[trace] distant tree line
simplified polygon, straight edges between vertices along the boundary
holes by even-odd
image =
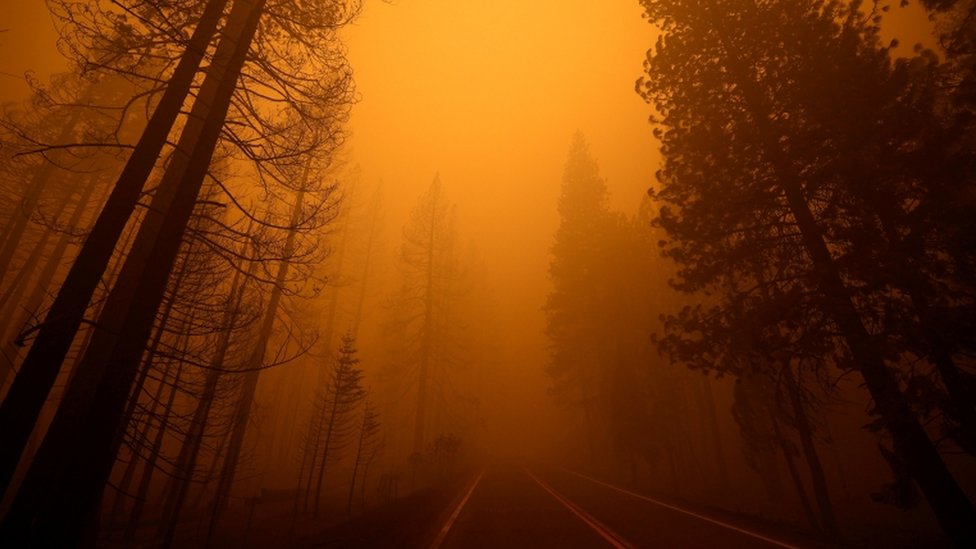
[[[939,52],[918,47],[907,56],[879,37],[888,6],[878,1],[641,1],[646,19],[661,31],[655,47],[648,52],[637,92],[656,109],[651,121],[664,158],[648,200],[632,223],[606,210],[606,190],[582,139],[575,139],[566,169],[551,274],[555,288],[548,305],[554,388],[560,398],[578,405],[587,424],[598,422],[593,432],[609,432],[622,455],[654,460],[685,445],[680,406],[699,405],[708,419],[708,396],[681,403],[671,384],[691,384],[685,376],[663,373],[645,339],[650,335],[674,365],[736,379],[733,412],[754,468],[778,453],[784,457],[812,526],[834,536],[838,531],[815,439],[824,435],[818,416],[836,395],[836,380],[856,375],[871,402],[869,425],[895,478],[875,499],[908,508],[924,497],[947,535],[962,547],[976,542],[976,510],[943,456],[948,453],[976,454],[976,279],[974,247],[976,231],[976,119],[974,115],[975,4],[970,0],[923,2],[935,22]],[[667,277],[676,295],[652,282]],[[721,439],[716,436],[712,454],[721,457]],[[800,481],[799,455],[810,481]],[[669,261],[655,259],[657,247]]]

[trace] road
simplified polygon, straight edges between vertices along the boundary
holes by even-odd
[[[645,497],[573,472],[557,469],[534,470],[514,463],[492,465],[462,490],[433,542],[433,549],[478,548],[627,548],[642,547],[721,548],[726,549],[798,547],[797,544],[697,512]]]

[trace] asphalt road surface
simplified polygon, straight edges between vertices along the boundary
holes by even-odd
[[[719,548],[727,549],[800,547],[798,543],[737,525],[731,522],[634,493],[570,471],[557,469],[531,470],[516,463],[492,465],[464,488],[440,527],[432,545],[433,549],[478,548],[653,548]]]

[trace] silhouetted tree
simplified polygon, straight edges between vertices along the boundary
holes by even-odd
[[[940,43],[946,54],[953,76],[951,81],[955,84],[951,92],[958,106],[968,110],[972,114],[976,99],[976,30],[976,4],[971,0],[921,0],[922,4],[933,14],[936,24],[936,32]],[[958,121],[971,126],[973,120],[968,117]]]
[[[6,367],[0,367],[0,377],[6,377],[10,369],[18,366],[19,348],[35,330],[34,317],[40,316],[45,295],[55,278],[61,275],[62,259],[73,256],[72,243],[87,232],[90,212],[96,212],[104,202],[103,189],[109,178],[114,178],[119,164],[115,140],[130,138],[130,134],[141,129],[144,120],[132,113],[127,117],[96,105],[121,101],[133,93],[133,87],[123,80],[109,77],[86,80],[71,74],[60,74],[52,77],[49,90],[37,84],[29,101],[4,111],[0,119],[5,156],[0,163],[0,178],[14,202],[4,217],[4,226],[0,236],[0,278],[7,282],[0,298],[0,335],[7,351],[3,358]],[[66,207],[75,202],[76,220],[65,226]],[[87,140],[93,145],[105,143],[106,147],[74,147]],[[57,241],[50,251],[45,247],[52,238]],[[28,292],[33,298],[25,301],[21,299]],[[73,202],[79,192],[82,200]]]
[[[278,267],[274,285],[267,300],[257,334],[243,369],[244,375],[238,398],[235,407],[232,430],[224,456],[211,516],[208,538],[210,540],[219,524],[221,515],[227,504],[237,471],[242,447],[249,422],[261,371],[266,367],[268,349],[272,335],[272,331],[279,314],[279,308],[288,274],[291,259],[295,252],[297,233],[302,220],[304,188],[297,193],[291,214],[290,229],[285,240],[282,259]]]
[[[900,94],[886,49],[877,46],[877,28],[859,8],[859,3],[783,1],[739,4],[642,1],[646,16],[664,32],[645,64],[649,76],[638,83],[638,91],[656,106],[665,164],[659,175],[660,187],[655,194],[662,204],[657,221],[667,232],[666,252],[681,265],[679,287],[684,290],[710,289],[720,284],[748,285],[756,263],[762,266],[764,279],[793,281],[793,295],[800,298],[811,321],[828,324],[852,359],[845,364],[860,373],[874,401],[874,412],[894,442],[895,454],[903,461],[949,535],[961,543],[973,539],[974,509],[929,438],[886,359],[893,350],[871,332],[884,322],[872,316],[875,304],[886,303],[902,310],[906,303],[861,282],[888,278],[869,266],[879,254],[857,254],[865,250],[889,251],[892,246],[864,216],[879,216],[846,177],[863,171],[845,171],[877,141],[856,142],[839,120],[875,102],[891,106]],[[872,77],[888,84],[879,95],[865,94],[859,85]],[[688,345],[708,345],[701,331],[689,334]],[[731,302],[726,294],[719,297],[718,310],[748,302]],[[899,196],[906,189],[896,180],[884,191]],[[777,311],[788,314],[785,304]]]
[[[260,22],[273,34],[288,17],[264,20],[265,1],[235,2],[228,17],[224,32],[178,145],[122,270],[96,326],[94,336],[41,449],[46,455],[74,446],[72,439],[83,435],[90,450],[70,464],[65,477],[56,471],[63,468],[51,459],[35,460],[28,475],[40,485],[53,481],[62,494],[49,497],[50,490],[36,490],[35,481],[25,483],[5,524],[25,526],[32,520],[14,520],[35,513],[41,499],[89,509],[109,471],[119,437],[115,434],[127,395],[181,241],[229,111]],[[293,100],[284,102],[306,116],[281,143],[250,141],[248,150],[256,159],[255,147],[264,146],[272,157],[290,158],[337,143],[335,129],[348,88],[348,73],[342,71],[308,80],[297,76],[307,69],[326,71],[336,67],[328,42],[333,39],[335,27],[321,24],[326,20],[338,26],[347,13],[338,3],[320,13],[306,12],[301,24],[312,29],[310,35],[283,41],[286,50],[276,50],[278,70],[295,72],[274,80],[278,91],[294,92]],[[70,342],[91,293],[86,282],[62,300],[71,306],[61,312],[65,323],[49,345],[34,345],[31,352],[43,347],[42,367],[24,367],[22,371],[39,372],[40,383],[24,381],[26,389],[11,389],[19,398],[5,400],[2,416],[9,402],[36,402],[36,396],[44,391],[44,378],[55,372],[67,348],[56,341]],[[72,521],[71,527],[49,529],[47,533],[71,539],[87,519],[74,513],[46,512],[53,521]],[[237,112],[252,119],[251,129],[273,123],[258,111],[236,104]],[[122,216],[123,224],[131,210],[124,204],[116,208],[111,197],[99,220]],[[97,241],[110,252],[116,241],[111,234],[97,239],[98,221],[85,245]],[[103,269],[96,260],[82,275],[97,280]],[[294,63],[296,49],[310,54],[296,70]],[[67,280],[71,281],[86,256],[84,248]],[[28,412],[12,424],[30,422],[32,414]],[[325,132],[308,131],[317,122],[327,128]],[[45,324],[37,335],[40,341],[50,327]],[[288,145],[292,156],[281,154],[279,147]],[[290,4],[292,16],[305,7]],[[289,133],[278,126],[274,139]],[[316,93],[316,104],[301,103]],[[220,19],[222,5],[211,15]],[[260,65],[258,72],[268,70],[271,65]],[[147,259],[153,258],[153,269],[147,268]],[[72,285],[66,282],[58,298]],[[288,9],[274,13],[279,18]]]
[[[378,418],[378,413],[374,405],[367,399],[363,407],[362,421],[360,425],[358,441],[355,454],[347,504],[347,513],[351,514],[358,481],[364,488],[367,480],[368,467],[375,458],[380,444],[379,435],[381,425]]]
[[[236,270],[229,289],[221,316],[219,332],[209,362],[205,378],[173,468],[173,475],[163,507],[158,536],[163,539],[164,548],[172,544],[178,522],[193,481],[202,476],[197,470],[207,428],[213,423],[213,410],[218,399],[218,390],[221,382],[229,372],[228,357],[235,335],[239,335],[242,325],[247,326],[247,316],[242,306],[247,284],[257,263],[252,261],[246,275]]]
[[[452,208],[444,192],[438,175],[412,211],[408,222],[403,231],[404,240],[400,252],[401,284],[392,304],[393,321],[390,328],[402,339],[396,347],[395,368],[400,380],[410,384],[416,383],[416,399],[413,410],[413,453],[422,453],[427,444],[432,422],[432,405],[443,370],[446,355],[443,351],[451,335],[443,330],[448,321],[446,309],[449,291],[457,274],[453,261],[454,229],[452,221]]]
[[[311,500],[314,514],[318,515],[320,511],[323,482],[326,470],[341,457],[341,452],[355,440],[354,410],[365,397],[366,393],[361,384],[363,373],[360,367],[354,337],[348,333],[343,336],[333,364],[328,368],[325,383],[321,388],[316,400],[315,412],[310,425],[309,436],[306,442],[307,462],[307,477],[303,466],[302,476],[299,480],[300,484],[304,481],[304,507],[307,511]]]
[[[564,402],[582,410],[591,452],[596,441],[597,399],[606,388],[605,369],[599,368],[607,358],[607,349],[604,345],[601,326],[606,313],[600,309],[610,281],[606,274],[607,233],[613,219],[607,208],[608,195],[605,183],[599,173],[599,168],[582,134],[576,133],[573,138],[563,177],[562,189],[558,206],[561,221],[555,237],[549,273],[554,288],[546,303],[547,326],[546,331],[551,343],[551,361],[547,370],[553,381],[553,392]]]

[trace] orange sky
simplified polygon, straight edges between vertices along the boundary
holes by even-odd
[[[545,293],[547,253],[557,221],[556,202],[563,165],[574,130],[585,132],[609,182],[617,205],[633,210],[647,186],[654,169],[654,147],[646,120],[650,110],[633,91],[651,30],[641,19],[637,3],[496,1],[475,3],[446,0],[404,0],[394,5],[372,1],[347,35],[349,52],[362,101],[353,109],[351,157],[361,165],[365,182],[385,180],[394,216],[403,216],[439,170],[449,194],[458,202],[462,233],[476,239],[507,315],[541,329],[540,310]]]
[[[394,4],[369,2],[360,20],[345,34],[361,100],[352,113],[350,149],[353,162],[360,163],[365,182],[384,180],[395,228],[438,171],[449,194],[458,204],[462,239],[474,240],[487,270],[506,330],[502,344],[512,372],[515,398],[508,401],[512,419],[548,415],[543,368],[547,357],[542,308],[548,291],[548,252],[558,221],[556,206],[563,166],[575,130],[585,133],[608,181],[614,207],[634,212],[654,173],[656,152],[647,120],[650,110],[632,89],[640,74],[643,54],[653,39],[652,29],[641,18],[639,4],[578,0],[556,2],[423,0],[403,0]]]
[[[612,208],[633,212],[652,180],[658,157],[647,119],[651,110],[634,92],[634,81],[641,76],[644,54],[654,41],[654,29],[643,20],[637,0],[624,2],[496,0],[492,2],[445,0],[402,0],[393,4],[369,1],[359,21],[345,34],[361,100],[352,113],[350,149],[352,160],[360,164],[365,182],[385,181],[393,220],[402,219],[438,170],[451,196],[457,201],[463,234],[476,239],[497,294],[501,315],[511,327],[506,345],[521,371],[530,373],[522,407],[534,403],[547,381],[539,372],[546,359],[542,307],[549,289],[547,277],[548,251],[557,222],[556,201],[571,134],[578,129],[585,133],[609,186]],[[890,27],[907,45],[925,38],[917,29],[924,16],[917,8],[892,13]]]
[[[508,330],[503,343],[513,363],[508,366],[529,374],[524,396],[526,405],[542,407],[540,394],[546,383],[541,373],[546,357],[542,308],[547,292],[548,252],[557,223],[556,204],[563,165],[573,132],[584,132],[607,180],[613,208],[632,213],[652,180],[657,155],[647,119],[651,109],[633,91],[645,52],[654,42],[654,29],[643,20],[637,0],[621,2],[582,0],[539,1],[403,0],[393,3],[368,0],[361,18],[344,33],[361,100],[353,109],[347,153],[350,163],[361,165],[363,181],[370,186],[382,179],[385,183],[390,243],[396,245],[407,213],[438,172],[457,205],[463,240],[475,240]],[[25,70],[34,69],[42,76],[63,66],[44,4],[40,1],[0,0],[0,46],[0,101],[21,97],[26,89],[18,80]],[[917,9],[895,10],[888,27],[909,45],[925,38],[922,13]]]
[[[26,94],[27,88],[23,81],[24,73],[29,70],[35,71],[38,75],[45,77],[53,71],[63,70],[65,62],[56,49],[56,36],[44,2],[37,0],[0,0],[0,42],[0,101],[20,99]]]

